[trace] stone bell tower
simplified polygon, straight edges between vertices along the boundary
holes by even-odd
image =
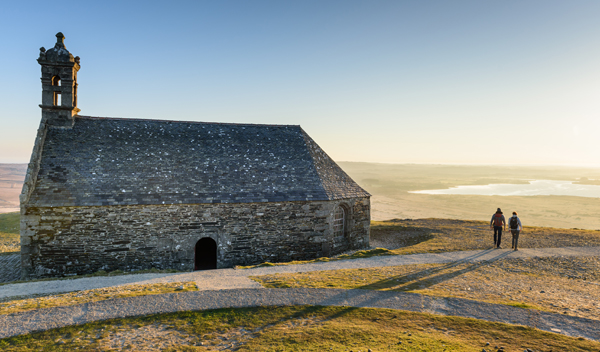
[[[57,41],[54,47],[48,50],[42,47],[37,61],[41,65],[42,99],[42,103],[40,106],[42,110],[42,123],[54,126],[60,126],[68,128],[72,127],[74,122],[74,117],[81,110],[77,108],[77,73],[80,68],[80,57],[74,57],[65,47],[64,42],[65,36],[60,32],[56,34]]]

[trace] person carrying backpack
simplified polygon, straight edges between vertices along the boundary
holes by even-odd
[[[494,231],[494,245],[498,248],[502,248],[501,245],[502,228],[504,225],[504,229],[506,232],[506,221],[504,215],[499,207],[496,212],[492,217],[490,224],[490,226]]]
[[[512,216],[509,220],[509,225],[511,230],[512,238],[512,247],[515,251],[519,250],[517,248],[519,235],[522,230],[522,225],[520,220],[517,215],[518,215],[516,211],[514,211]]]

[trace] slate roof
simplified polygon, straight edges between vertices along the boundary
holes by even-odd
[[[329,200],[370,196],[367,192],[355,183],[299,126],[288,125],[229,124],[131,119],[104,118],[77,116],[72,129],[49,127],[43,147],[38,176],[27,206],[80,206],[221,203],[234,203]]]

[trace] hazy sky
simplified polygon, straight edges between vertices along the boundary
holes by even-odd
[[[0,87],[1,105],[0,162],[28,162],[39,121],[41,97],[40,68],[36,61],[40,47],[53,47],[57,31],[65,33],[67,50],[81,58],[78,98],[82,115],[138,118],[301,125],[335,160],[407,163],[558,164],[600,166],[600,1],[507,1],[376,1],[328,0],[266,1],[104,1],[91,2],[19,1],[3,2],[0,12],[2,83]]]

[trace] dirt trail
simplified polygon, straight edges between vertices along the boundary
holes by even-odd
[[[287,265],[238,270],[234,269],[222,269],[170,274],[136,274],[106,277],[96,277],[65,280],[42,281],[0,285],[0,298],[68,292],[131,284],[148,284],[166,282],[196,282],[200,290],[215,290],[249,288],[261,288],[259,284],[253,281],[248,277],[280,273],[291,273],[330,270],[368,268],[415,264],[488,261],[507,258],[551,257],[562,256],[579,256],[583,257],[600,256],[600,247],[565,247],[557,248],[522,249],[516,252],[509,249],[496,249],[438,253],[429,253],[409,255],[381,256],[367,258],[293,265]]]

